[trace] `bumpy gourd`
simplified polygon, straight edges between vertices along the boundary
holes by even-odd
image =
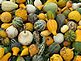
[[[75,20],[76,22],[80,21],[81,17],[80,13],[77,11],[73,11],[68,14],[68,18],[71,20]]]
[[[74,57],[73,61],[81,61],[81,56],[79,55],[78,55]]]
[[[4,53],[4,48],[0,48],[0,59],[3,57]]]
[[[72,42],[75,41],[76,35],[74,31],[72,30],[70,30],[66,32],[64,36],[66,41]]]
[[[39,30],[37,31],[41,31],[45,29],[46,27],[46,22],[43,20],[38,20],[38,21],[34,23],[34,29]]]
[[[1,26],[1,28],[6,29],[9,27],[10,27],[11,23],[3,23]]]
[[[22,18],[18,17],[17,17],[13,19],[12,24],[16,27],[18,28],[23,26],[23,22]]]
[[[8,12],[3,12],[0,16],[2,22],[10,22],[12,18],[12,15]]]
[[[4,1],[3,3],[2,1],[2,6],[1,7],[3,11],[11,11],[19,7],[18,6],[16,3],[9,1]]]
[[[49,20],[47,23],[47,27],[50,32],[54,35],[58,34],[56,33],[57,29],[57,22],[54,20]]]
[[[14,56],[17,56],[20,50],[18,47],[13,47],[12,50]]]
[[[24,31],[20,32],[20,34],[18,36],[18,41],[23,45],[27,45],[31,44],[32,40],[33,40],[33,36],[31,32],[29,31]]]
[[[73,51],[71,50],[74,50],[66,47],[64,47],[60,50],[60,54],[64,59],[66,61],[71,61],[74,55]]]
[[[50,61],[63,61],[62,57],[58,54],[55,54],[50,57]]]
[[[80,41],[81,43],[81,30],[77,29],[79,30],[76,30],[75,34],[76,32],[76,40],[74,41]]]

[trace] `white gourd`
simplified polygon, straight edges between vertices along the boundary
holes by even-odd
[[[43,3],[39,0],[35,0],[34,3],[35,6],[38,7],[36,6],[41,6],[42,4]]]

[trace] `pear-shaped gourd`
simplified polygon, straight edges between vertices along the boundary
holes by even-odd
[[[18,36],[18,41],[23,45],[28,45],[32,42],[33,38],[33,36],[31,32],[29,31],[22,31]]]
[[[57,22],[54,20],[49,20],[47,23],[47,27],[50,32],[54,35],[58,34],[56,33],[57,29]]]
[[[10,11],[15,9],[19,7],[18,6],[16,3],[9,1],[6,1],[2,2],[2,3],[1,7],[3,11]]]

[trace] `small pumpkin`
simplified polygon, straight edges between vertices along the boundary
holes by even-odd
[[[49,20],[47,23],[47,27],[50,32],[54,35],[58,34],[56,33],[57,29],[57,22],[54,20]]]
[[[46,22],[43,20],[38,20],[38,21],[34,23],[34,29],[39,31],[43,31],[46,27]]]
[[[32,42],[33,38],[33,36],[31,32],[29,31],[24,31],[20,32],[20,34],[18,36],[18,41],[23,45],[28,45]]]
[[[29,50],[30,56],[32,56],[38,53],[39,49],[37,46],[38,45],[33,44],[29,46]]]
[[[13,38],[17,36],[18,34],[18,30],[13,26],[11,26],[7,28],[6,31],[7,34],[9,38]]]
[[[46,38],[46,42],[47,46],[50,46],[54,41],[51,36],[47,36]]]
[[[12,15],[8,12],[3,12],[0,16],[2,22],[10,22],[12,18]]]
[[[81,56],[79,55],[78,55],[74,57],[73,61],[81,61]]]
[[[4,48],[0,48],[0,59],[3,57],[4,53]]]
[[[18,47],[13,47],[12,50],[14,56],[17,56],[20,50]]]
[[[11,23],[3,23],[1,26],[1,28],[6,29],[11,26]]]

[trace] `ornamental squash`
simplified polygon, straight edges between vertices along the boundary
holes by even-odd
[[[46,22],[43,20],[38,20],[38,21],[34,23],[34,29],[39,31],[43,31],[46,27]]]
[[[81,61],[81,56],[80,55],[76,55],[78,56],[75,56],[73,61]]]
[[[45,5],[51,2],[56,3],[57,3],[57,0],[47,0],[45,4]]]
[[[23,22],[22,18],[18,17],[17,17],[13,19],[12,24],[16,27],[18,28],[23,26]]]
[[[4,53],[4,48],[0,48],[0,59],[3,57]]]
[[[54,35],[58,34],[56,33],[57,29],[57,22],[54,20],[49,20],[47,23],[47,27],[50,32]]]
[[[10,27],[11,23],[3,23],[1,26],[1,28],[6,29],[9,27]]]
[[[81,30],[77,29],[79,30],[76,30],[75,34],[76,32],[76,40],[74,41],[80,41],[81,43]]]
[[[19,56],[18,57],[16,61],[25,61],[25,59],[23,57]]]
[[[26,0],[14,0],[18,3],[22,3],[26,2]]]
[[[58,54],[55,54],[50,57],[50,61],[63,61],[62,57]]]

